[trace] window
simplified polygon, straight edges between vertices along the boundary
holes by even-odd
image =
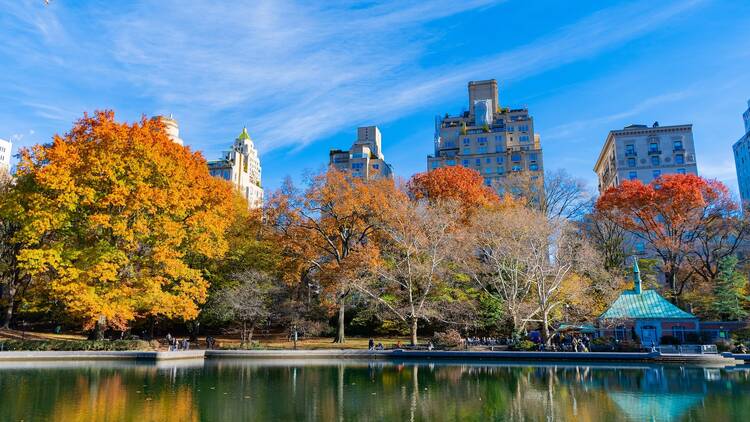
[[[477,148],[477,154],[486,154],[487,152],[487,147],[485,146],[481,146]]]
[[[495,141],[498,142],[502,142],[503,138],[502,135],[496,135],[494,138]]]
[[[523,151],[527,151],[529,150],[529,146],[522,146],[519,148]]]
[[[504,160],[502,156],[497,156],[496,159],[497,164],[502,164]]]
[[[465,159],[462,161],[462,165],[465,167],[468,167],[469,165],[469,160]]]
[[[502,144],[497,144],[495,150],[496,152],[500,153],[505,151],[505,149]]]
[[[490,164],[492,162],[491,157],[486,157],[485,159],[485,163],[488,164]]]
[[[660,160],[659,156],[655,155],[653,156],[651,156],[651,163],[653,166],[657,166],[660,165]]]
[[[474,165],[477,166],[481,166],[482,164],[482,159],[480,158],[478,158],[474,160]]]
[[[471,138],[464,138],[463,141],[463,145],[465,146],[469,146],[471,142],[470,139]]]
[[[522,167],[519,165],[515,165],[513,166],[512,167],[512,171],[517,172],[522,170]]]
[[[682,151],[683,149],[683,144],[681,140],[675,140],[673,143],[673,147],[674,151]]]
[[[682,154],[678,154],[676,155],[675,156],[675,163],[678,164],[684,164],[685,160],[684,159],[684,155]]]
[[[658,152],[659,150],[659,146],[657,142],[651,142],[649,146],[649,151],[652,152]]]
[[[635,149],[634,144],[627,144],[626,147],[626,155],[635,155]]]
[[[514,127],[512,126],[507,126],[507,129],[505,129],[509,132],[513,132],[514,131]]]
[[[438,161],[433,161],[432,164],[432,168],[434,169],[439,168],[440,164]]]
[[[538,171],[538,164],[534,163],[531,163],[529,166],[529,170],[534,171]]]
[[[455,166],[456,164],[456,160],[446,160],[446,165],[449,166]]]
[[[492,180],[491,178],[487,177],[485,177],[484,180],[484,184],[487,186],[491,186]]]
[[[354,153],[350,155],[350,158],[367,158],[368,156],[368,154],[364,153]]]
[[[677,174],[682,174],[682,175],[686,174],[686,172],[684,168],[679,168],[676,170]]]
[[[527,135],[522,135],[519,137],[519,141],[522,142],[529,142],[529,136]]]
[[[660,177],[661,175],[661,171],[659,170],[654,170],[653,173],[653,178],[655,179]]]
[[[528,132],[529,130],[529,129],[528,125],[520,125],[518,128],[518,130],[524,132]]]
[[[379,169],[379,164],[373,164],[373,169],[377,169],[375,170]]]
[[[530,153],[528,156],[528,160],[533,161],[537,161],[537,154],[535,153]]]
[[[626,330],[624,326],[621,325],[616,327],[615,332],[615,339],[618,340],[625,340],[626,338]]]
[[[679,326],[675,326],[673,327],[672,328],[672,335],[682,344],[685,340],[685,327]]]
[[[478,137],[477,140],[478,141],[480,145],[486,144],[487,142],[487,138],[485,137]]]
[[[629,173],[629,180],[636,180],[637,178],[637,172],[633,171],[632,171],[630,172]]]
[[[464,148],[461,153],[461,154],[465,155],[469,155],[473,153],[472,152],[471,148]]]
[[[513,162],[517,162],[521,161],[521,154],[517,153],[513,153],[511,156],[511,158]]]
[[[361,170],[363,167],[363,163],[352,163],[351,166],[352,169],[357,170]]]
[[[504,167],[498,166],[497,169],[497,173],[499,174],[503,174],[505,169]]]
[[[627,162],[629,167],[635,167],[636,165],[636,159],[634,158],[628,158]]]
[[[484,169],[484,173],[492,173],[493,171],[492,167],[485,167]]]

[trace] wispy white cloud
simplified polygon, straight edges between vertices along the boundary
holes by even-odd
[[[627,110],[611,114],[598,116],[593,118],[579,120],[550,128],[546,130],[543,139],[547,141],[561,140],[574,141],[583,133],[590,135],[589,131],[593,128],[613,123],[624,124],[628,118],[637,116],[658,106],[662,106],[666,104],[683,100],[696,94],[690,90],[682,90],[677,91],[661,94],[648,98],[636,104]]]
[[[130,4],[113,14],[100,4],[77,8],[60,1],[41,12],[9,2],[9,10],[18,31],[26,34],[4,48],[52,60],[64,68],[86,67],[88,73],[125,84],[134,95],[156,99],[158,111],[187,110],[209,122],[221,115],[248,125],[262,148],[301,147],[323,137],[364,123],[381,123],[428,106],[448,93],[461,92],[468,80],[494,77],[507,83],[589,57],[654,30],[669,20],[702,4],[703,0],[675,1],[658,5],[645,1],[604,9],[542,37],[468,61],[427,65],[422,60],[433,42],[441,40],[440,21],[461,13],[492,7],[499,1],[486,0],[388,1],[353,5],[344,1],[318,2],[283,0],[263,0],[242,4],[195,0],[190,2],[166,0]],[[54,108],[37,98],[26,102],[42,118],[70,120],[65,107]],[[35,35],[46,48],[38,52],[23,42]],[[82,28],[68,25],[73,14],[83,14]]]

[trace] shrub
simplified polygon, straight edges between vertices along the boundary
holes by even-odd
[[[13,351],[117,351],[140,350],[154,350],[158,347],[158,343],[139,340],[25,340],[9,339],[0,341],[0,350]]]
[[[745,343],[750,342],[750,328],[743,328],[745,329],[737,330],[731,333],[731,338],[736,342],[740,342]]]
[[[510,346],[511,350],[520,351],[535,351],[539,349],[539,345],[529,340],[521,340]]]
[[[238,343],[223,344],[221,343],[217,344],[217,348],[221,350],[257,350],[261,349],[260,343],[256,341],[252,341],[246,343],[242,345]]]
[[[731,350],[731,343],[727,341],[717,341],[715,344],[719,353],[727,352]]]
[[[454,329],[450,329],[444,332],[436,332],[433,337],[433,343],[438,346],[450,348],[451,347],[459,347],[462,343],[462,339],[460,333]]]

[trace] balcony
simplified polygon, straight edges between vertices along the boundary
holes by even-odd
[[[659,155],[663,152],[659,149],[649,149],[648,154],[651,155]]]
[[[683,152],[685,151],[684,147],[680,146],[676,146],[673,148],[673,152]]]
[[[625,156],[628,157],[635,157],[637,156],[637,152],[634,150],[630,151],[625,151]]]

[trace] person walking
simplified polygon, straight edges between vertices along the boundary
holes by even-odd
[[[370,338],[368,341],[368,350],[373,350],[375,346],[375,343],[373,338]]]

